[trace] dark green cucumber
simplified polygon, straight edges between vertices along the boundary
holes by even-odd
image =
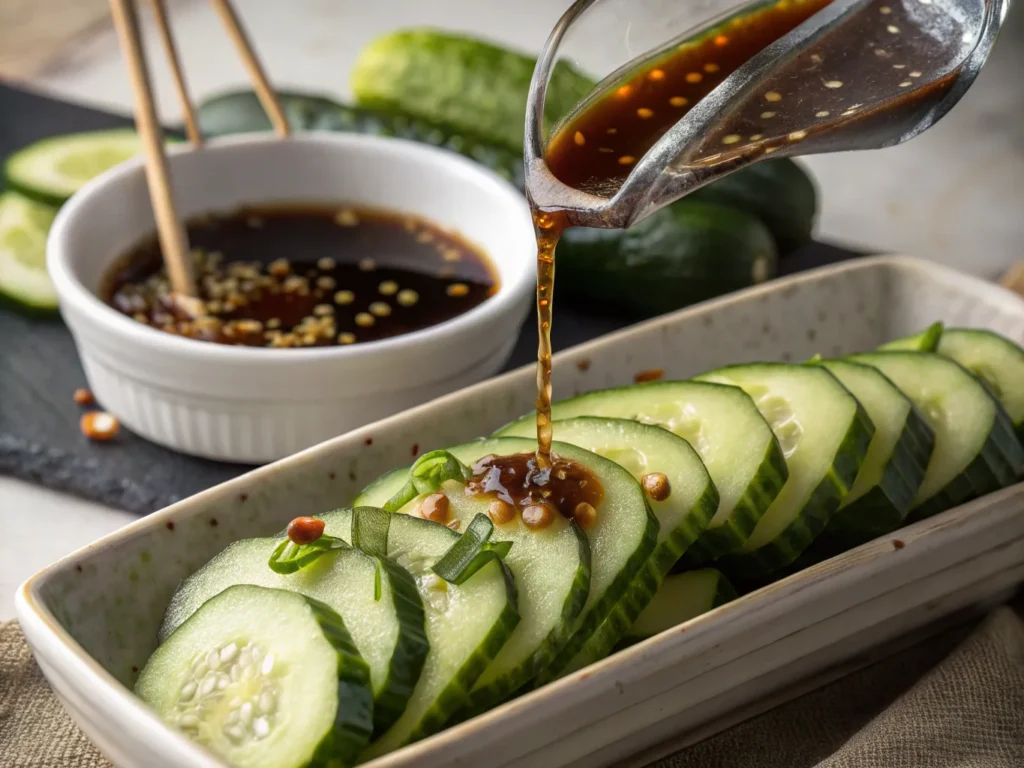
[[[398,110],[423,119],[448,125],[457,131],[474,134],[522,153],[527,96],[535,65],[535,58],[504,49],[481,40],[424,28],[395,31],[377,38],[361,51],[351,75],[351,87],[360,105]],[[596,83],[562,60],[554,68],[548,85],[545,103],[545,116],[549,126],[566,116]]]
[[[749,396],[737,387],[690,381],[658,381],[592,392],[554,403],[552,409],[553,419],[562,420],[583,416],[631,419],[665,428],[687,441],[699,454],[719,494],[719,505],[707,528],[682,556],[685,564],[697,564],[706,562],[742,546],[785,482],[788,473],[779,443]],[[497,435],[530,435],[535,429],[535,415],[531,413],[498,431]]]
[[[323,603],[290,591],[247,585],[231,586],[207,601],[157,648],[142,671],[134,690],[161,718],[232,765],[260,768],[340,767],[354,765],[369,740],[372,724],[372,700],[369,671],[338,614]]]
[[[578,228],[567,231],[557,247],[560,288],[571,301],[584,301],[605,311],[611,308],[639,317],[650,317],[766,281],[776,275],[778,255],[770,230],[756,217],[739,209],[684,199],[657,212],[627,230],[587,229]]]
[[[817,192],[814,182],[801,165],[789,159],[781,159],[753,164],[701,188],[687,196],[687,200],[710,203],[737,209],[757,217],[766,225],[773,237],[780,253],[789,253],[808,243],[812,238],[817,212]]]
[[[283,575],[272,571],[267,562],[281,539],[262,538],[236,541],[183,582],[170,601],[159,636],[163,641],[210,598],[232,585],[243,584],[294,591],[325,603],[343,618],[369,667],[374,700],[374,732],[379,735],[388,730],[403,712],[419,677],[429,648],[424,629],[424,609],[412,575],[393,562],[372,557],[352,548],[332,551],[299,572]],[[378,562],[381,568],[380,599],[374,599]]]
[[[378,110],[341,104],[323,95],[294,91],[283,91],[278,95],[290,126],[297,131],[329,131],[401,138],[448,149],[478,162],[523,189],[523,162],[521,153],[481,139],[470,132],[458,131],[450,126],[429,121],[396,111]],[[256,95],[248,89],[221,94],[202,103],[197,110],[200,129],[206,137],[271,131],[271,125]]]
[[[667,576],[653,599],[640,615],[626,634],[619,646],[624,647],[646,639],[690,620],[736,598],[736,591],[721,572],[711,567]]]
[[[569,672],[601,659],[610,652],[651,600],[666,575],[683,554],[704,531],[718,507],[719,495],[700,457],[687,441],[660,427],[631,420],[583,416],[554,422],[553,429],[560,442],[568,442],[616,462],[640,482],[650,473],[661,473],[666,477],[665,498],[655,498],[658,494],[647,493],[649,503],[659,524],[658,543],[645,565],[644,572],[637,576],[625,599],[618,604],[564,671]]]
[[[980,380],[951,359],[936,354],[923,352],[882,351],[851,356],[851,360],[876,367],[904,392],[921,411],[935,433],[935,446],[923,480],[916,496],[908,520],[919,520],[1014,483],[1024,463],[1024,449],[1016,436],[1009,416]]]
[[[1018,438],[1024,443],[1024,349],[1006,337],[987,330],[959,328],[946,328],[942,335],[937,348],[938,353],[954,360],[980,378],[1005,408],[1014,425]]]
[[[363,754],[363,760],[376,757],[440,731],[467,708],[470,690],[512,635],[519,620],[516,599],[516,587],[510,572],[501,562],[491,561],[458,586],[441,580],[429,568],[459,540],[459,534],[442,525],[407,515],[392,515],[388,535],[388,557],[413,574],[422,597],[426,616],[426,632],[430,648],[417,684],[403,714],[387,733],[375,740]],[[351,541],[352,510],[337,510],[320,516],[326,524],[325,534]]]
[[[761,363],[725,367],[696,377],[701,380],[738,386],[750,395],[779,440],[790,472],[786,483],[741,549],[716,561],[725,573],[743,578],[757,577],[787,565],[798,557],[824,529],[853,484],[863,462],[874,431],[871,421],[855,398],[825,369],[817,366]]]
[[[818,363],[831,372],[858,400],[876,427],[864,461],[853,485],[820,537],[838,540],[845,550],[897,529],[903,522],[921,485],[934,445],[934,433],[918,410],[902,391],[878,370],[869,366],[844,360],[825,360]]]

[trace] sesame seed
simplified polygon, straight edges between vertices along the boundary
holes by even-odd
[[[665,72],[660,69],[652,69],[648,74],[648,78],[653,81],[659,81],[664,80],[665,76]]]
[[[462,256],[459,250],[454,248],[446,248],[442,250],[442,257],[445,262],[461,262]]]
[[[133,319],[143,324],[149,324],[149,318],[146,314],[141,312],[133,313]]]
[[[910,78],[918,78],[923,74],[919,71],[912,71],[908,74]]]
[[[574,135],[574,141],[577,146],[584,146],[586,142],[584,134],[580,131],[576,131]]]
[[[907,80],[900,83],[899,82],[899,87],[903,88],[912,86],[913,82],[909,80]]]
[[[810,56],[812,63],[817,64],[821,64],[823,61],[823,57],[819,54],[815,53]]]
[[[334,314],[334,307],[328,304],[319,304],[314,307],[313,312],[314,316],[322,317]]]
[[[281,324],[280,318],[273,317],[267,320],[265,324],[266,328],[271,329],[276,329],[280,328]]]
[[[359,219],[356,213],[349,209],[343,209],[335,216],[335,220],[338,225],[345,227],[353,227],[359,225]]]
[[[907,66],[904,64],[894,64],[893,67],[894,69],[901,70],[905,68]]]
[[[711,62],[705,64],[703,68],[705,72],[710,73],[714,73],[719,71],[720,67],[717,63]]]
[[[432,232],[427,231],[423,231],[416,235],[416,241],[420,243],[428,243],[434,241],[434,236]]]
[[[353,292],[348,290],[342,290],[334,293],[334,302],[340,305],[346,305],[352,303],[355,297]]]
[[[652,109],[642,107],[637,109],[637,115],[642,119],[648,119],[653,117],[654,113]]]
[[[358,264],[358,268],[362,271],[366,272],[370,271],[374,271],[376,268],[376,264],[373,258],[369,257],[361,258]]]
[[[301,336],[301,340],[304,345],[309,346],[315,346],[317,339],[315,335],[311,333],[306,333]]]
[[[417,292],[409,289],[404,289],[399,291],[396,298],[399,304],[405,307],[410,307],[416,304],[419,298]]]
[[[883,15],[887,15],[891,14],[892,10],[889,6],[883,6],[879,8],[879,13]]]
[[[723,47],[728,44],[729,40],[725,35],[719,35],[714,38],[714,44],[719,47]]]
[[[606,132],[609,135],[613,135],[617,134],[617,129],[615,128],[608,128]]]
[[[728,145],[736,143],[742,140],[742,136],[735,134],[730,134],[722,138],[721,142]]]
[[[630,85],[624,85],[616,89],[616,95],[621,98],[626,98],[630,96],[632,89]]]
[[[336,286],[336,282],[334,278],[330,276],[320,276],[317,280],[317,287],[327,291],[333,290]]]
[[[703,77],[702,73],[696,72],[691,72],[686,74],[685,79],[689,83],[698,83],[702,81]]]
[[[618,163],[621,165],[629,165],[635,162],[635,157],[628,155],[623,155],[618,158]]]
[[[366,312],[360,312],[355,317],[355,324],[361,327],[369,327],[374,325],[375,321],[374,316]]]
[[[454,283],[447,286],[446,291],[447,294],[452,297],[459,297],[466,296],[469,292],[469,287],[463,283]]]
[[[614,149],[606,147],[600,147],[598,151],[601,153],[614,153],[615,151]]]
[[[669,99],[670,105],[674,107],[682,107],[688,105],[688,99],[684,97],[680,96],[674,96]]]
[[[354,343],[356,340],[356,335],[350,332],[342,332],[337,336],[337,340],[339,344],[345,345]]]
[[[788,135],[788,139],[792,141],[797,141],[802,139],[807,136],[807,132],[802,130],[792,132]]]
[[[892,34],[898,34],[900,30],[899,29],[899,28],[894,25],[888,25],[886,28],[887,31]]]
[[[382,295],[388,296],[393,295],[398,292],[398,286],[396,282],[390,280],[379,283],[378,290]]]
[[[749,137],[751,141],[758,141],[762,139],[763,138],[763,134],[754,134]]]
[[[283,277],[289,274],[292,268],[286,259],[281,258],[273,261],[268,265],[267,270],[271,275],[278,277]]]
[[[330,257],[322,257],[317,260],[317,267],[324,271],[334,270],[336,263],[334,259]]]
[[[841,88],[843,84],[842,81],[834,80],[826,81],[824,83],[824,87],[831,89],[836,89]]]
[[[761,119],[769,119],[775,116],[777,112],[771,111],[765,111],[760,114]]]
[[[776,102],[781,101],[782,97],[778,92],[774,91],[770,91],[764,94],[765,100],[771,102]]]
[[[780,148],[776,146],[777,147],[769,147],[765,148],[765,155],[770,154],[778,150]]]
[[[370,303],[369,308],[370,313],[378,317],[385,317],[390,315],[392,311],[391,307],[387,303],[380,301]]]
[[[816,117],[823,118],[829,116],[830,112],[827,110],[822,110],[814,114]]]

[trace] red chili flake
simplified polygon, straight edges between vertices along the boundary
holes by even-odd
[[[110,414],[102,411],[92,411],[82,415],[80,422],[80,429],[84,436],[92,440],[102,441],[112,440],[118,434],[120,425],[117,419]]]
[[[172,521],[170,521],[166,523],[166,527],[168,530],[173,532],[175,528],[175,523]]]
[[[323,534],[325,527],[324,521],[311,517],[306,516],[294,518],[288,525],[286,532],[290,540],[296,544],[302,545],[309,544],[320,538]]]
[[[905,543],[902,541],[897,539],[892,542],[895,549],[898,550],[905,548]]]
[[[591,360],[587,358],[584,358],[576,362],[577,369],[581,372],[586,372],[591,366]]]
[[[372,437],[367,437],[364,441],[364,445],[368,446],[372,445],[373,441]]]
[[[84,406],[92,405],[96,400],[90,390],[83,388],[79,388],[75,390],[73,397],[75,403]]]
[[[413,444],[411,451],[411,455],[414,457],[418,455],[419,451],[419,445],[417,444]]]
[[[663,369],[659,368],[638,371],[634,376],[634,383],[642,383],[660,380],[664,376],[665,372]]]

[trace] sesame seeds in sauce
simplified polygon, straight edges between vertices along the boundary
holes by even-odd
[[[278,349],[356,344],[411,332],[448,320],[480,304],[497,289],[497,279],[487,259],[458,238],[419,218],[368,209],[304,206],[271,206],[239,210],[230,214],[199,217],[187,223],[200,296],[182,302],[172,297],[155,236],[148,239],[116,263],[105,279],[103,296],[114,308],[144,324],[169,333],[203,341]],[[250,225],[254,218],[260,221],[260,227]]]

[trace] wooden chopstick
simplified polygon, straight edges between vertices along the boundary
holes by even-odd
[[[277,134],[282,137],[287,137],[291,132],[280,103],[258,58],[255,53],[235,11],[229,0],[211,0],[227,29],[240,55],[253,83],[254,89]]]
[[[172,192],[162,129],[157,118],[149,75],[143,52],[137,16],[131,0],[110,0],[111,11],[122,51],[127,61],[135,105],[135,120],[145,151],[147,181],[157,226],[159,240],[173,291],[184,296],[196,296],[195,278],[189,254],[188,236],[184,226],[177,215]]]
[[[201,146],[203,142],[195,112],[191,99],[189,95],[186,82],[167,16],[164,0],[150,0],[154,15],[160,35],[170,66],[176,89],[183,113],[186,131],[189,141],[196,147]]]
[[[1024,261],[1020,261],[1010,268],[1000,279],[1000,284],[1009,289],[1019,294],[1024,295]]]

